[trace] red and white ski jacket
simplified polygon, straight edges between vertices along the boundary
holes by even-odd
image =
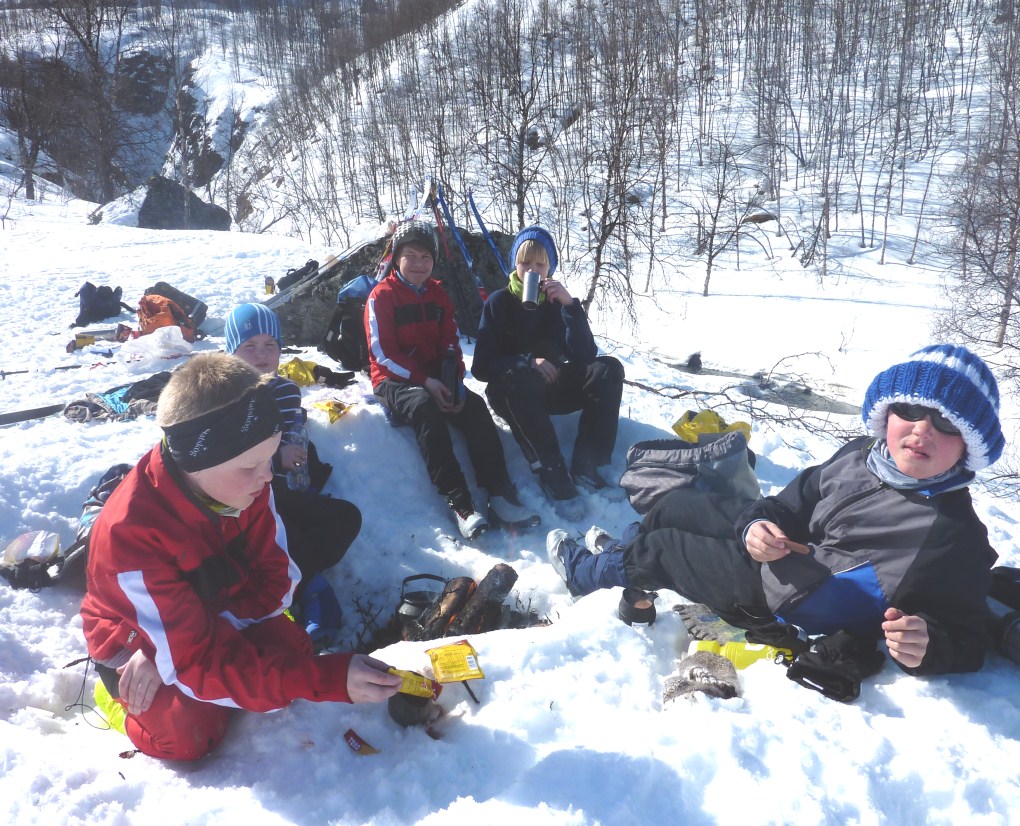
[[[263,622],[289,622],[282,614],[290,604],[301,574],[288,553],[285,529],[273,506],[271,488],[268,484],[253,504],[236,516],[219,515],[205,506],[187,489],[180,473],[157,444],[118,486],[101,511],[91,531],[87,570],[87,593],[80,611],[89,652],[95,661],[117,668],[139,648],[154,662],[165,684],[175,686],[194,699],[258,712],[283,708],[296,699],[350,702],[346,687],[350,654],[313,655],[284,646],[256,645],[248,641],[243,629]]]
[[[375,388],[385,379],[423,386],[427,378],[440,378],[443,358],[452,344],[460,362],[461,378],[464,370],[452,302],[439,281],[432,278],[426,279],[420,292],[393,272],[376,286],[366,302],[365,315],[366,336],[368,341],[372,384]]]

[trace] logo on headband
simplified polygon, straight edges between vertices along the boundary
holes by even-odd
[[[207,428],[199,434],[193,447],[189,452],[190,456],[195,457],[206,451],[206,440],[211,430]]]

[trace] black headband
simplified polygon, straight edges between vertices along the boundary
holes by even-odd
[[[192,472],[214,467],[238,456],[282,430],[282,420],[276,401],[267,385],[261,385],[237,401],[196,418],[164,428],[165,441],[171,455],[182,470]]]

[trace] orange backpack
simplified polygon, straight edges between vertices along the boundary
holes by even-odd
[[[146,294],[139,300],[138,317],[139,328],[142,335],[148,334],[159,328],[167,326],[180,326],[184,339],[189,342],[196,341],[198,332],[197,327],[182,308],[173,300],[157,294]]]

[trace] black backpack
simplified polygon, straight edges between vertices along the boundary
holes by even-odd
[[[38,531],[23,535],[12,542],[5,551],[0,552],[0,575],[14,587],[35,589],[54,584],[67,572],[72,563],[87,556],[90,535],[95,519],[110,496],[132,469],[132,464],[118,464],[108,469],[91,489],[84,503],[75,541],[67,550],[60,549],[58,536],[45,531]]]
[[[345,284],[338,293],[338,304],[334,311],[326,330],[318,346],[319,350],[340,363],[345,370],[356,371],[366,370],[369,363],[368,343],[364,323],[364,314],[368,296],[377,283],[374,279],[367,275],[362,274]]]
[[[277,292],[281,292],[310,275],[318,271],[319,265],[317,261],[313,259],[309,259],[302,267],[289,269],[284,277],[280,278],[276,283]]]
[[[120,314],[122,308],[134,313],[134,309],[121,301],[123,289],[119,286],[113,289],[106,285],[96,286],[90,282],[86,281],[74,296],[79,298],[80,306],[79,314],[70,327],[81,326],[86,326]]]
[[[159,295],[172,300],[187,314],[196,328],[201,326],[207,315],[207,305],[202,301],[177,289],[166,282],[158,281],[155,285],[146,289],[143,295]]]

